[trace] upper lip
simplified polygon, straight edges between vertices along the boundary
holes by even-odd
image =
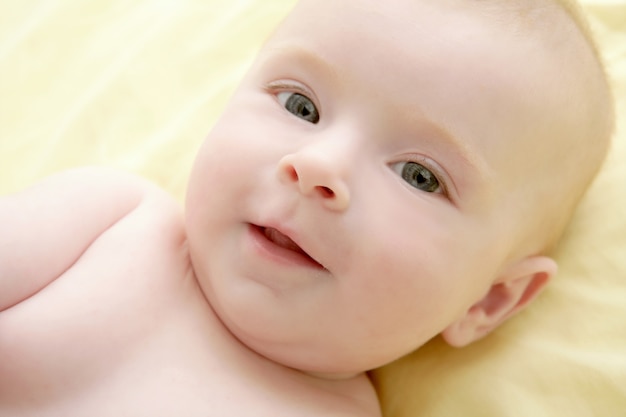
[[[271,240],[276,244],[280,244],[273,238],[285,239],[285,245],[280,245],[287,249],[301,254],[311,259],[311,261],[319,265],[321,268],[326,269],[324,265],[304,247],[302,245],[296,233],[290,229],[283,226],[279,226],[272,223],[266,224],[252,224],[256,227],[270,240]],[[297,246],[295,248],[291,245]]]

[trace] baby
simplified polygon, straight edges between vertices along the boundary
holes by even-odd
[[[380,406],[365,372],[407,354],[439,334],[451,345],[462,346],[479,339],[531,302],[558,269],[548,254],[604,157],[612,127],[612,107],[605,75],[575,9],[553,0],[472,1],[466,0],[301,0],[263,49],[201,149],[190,178],[184,215],[172,197],[143,180],[102,169],[80,169],[52,176],[26,191],[0,199],[0,416],[380,416]]]

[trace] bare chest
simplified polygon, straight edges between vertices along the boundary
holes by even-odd
[[[182,299],[192,277],[185,259],[184,242],[172,229],[172,225],[125,219],[99,237],[72,267],[36,294],[0,314],[0,415],[20,415],[19,410],[29,411],[34,415],[46,415],[45,410],[53,410],[60,404],[85,400],[100,391],[113,388],[117,382],[130,377],[129,365],[143,354],[150,355],[156,339],[164,335],[168,324],[182,306]]]
[[[302,375],[267,362],[241,346],[220,324],[197,287],[181,235],[159,225],[128,222],[121,224],[96,241],[72,268],[33,297],[0,314],[0,416],[139,416],[239,416],[243,415],[268,416],[316,414],[331,415],[333,410],[353,407],[345,398],[345,389],[339,385],[336,395],[325,387],[313,385]]]

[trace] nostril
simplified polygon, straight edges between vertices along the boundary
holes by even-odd
[[[324,186],[317,186],[316,188],[321,195],[322,197],[329,198],[333,198],[335,195],[334,191],[328,187]]]
[[[296,182],[299,180],[299,177],[295,167],[291,166],[287,166],[285,170],[286,171],[286,175],[289,180]]]

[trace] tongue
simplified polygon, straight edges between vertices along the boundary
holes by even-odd
[[[283,234],[277,230],[272,228],[265,228],[264,233],[267,239],[271,241],[278,246],[282,247],[289,250],[308,256],[296,243],[287,236]]]

